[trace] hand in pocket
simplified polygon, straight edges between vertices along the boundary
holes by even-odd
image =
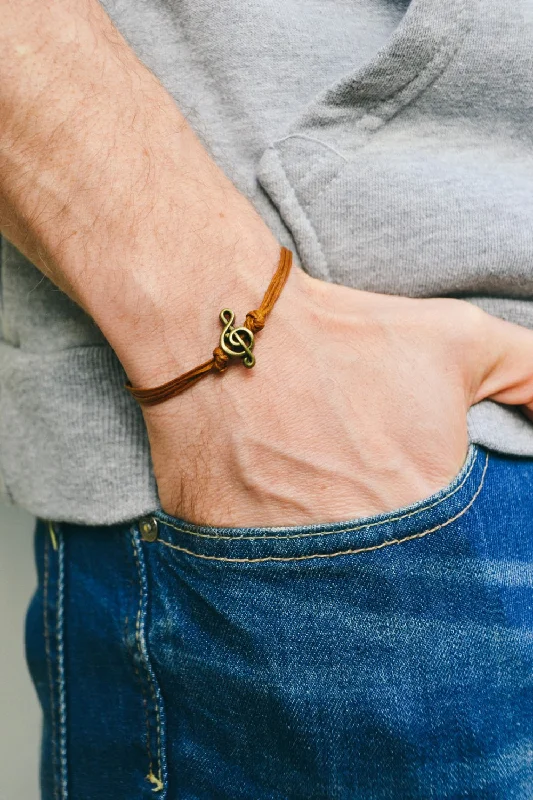
[[[211,376],[180,396],[160,406],[144,409],[162,507],[167,513],[197,523],[225,526],[297,525],[337,521],[388,511],[418,501],[446,485],[460,469],[467,451],[467,408],[485,398],[521,406],[533,416],[533,332],[490,316],[465,301],[449,299],[414,299],[369,293],[315,280],[294,267],[288,282],[256,344],[257,365],[249,371],[236,364],[222,376]]]

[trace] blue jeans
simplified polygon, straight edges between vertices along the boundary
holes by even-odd
[[[370,518],[306,527],[232,529],[199,527],[160,513],[128,525],[94,528],[39,522],[36,535],[39,586],[27,616],[27,657],[44,712],[42,783],[45,800],[131,800],[141,798],[176,800],[366,800],[426,798],[532,799],[533,793],[533,460],[496,455],[473,445],[459,475],[442,492],[407,508]]]

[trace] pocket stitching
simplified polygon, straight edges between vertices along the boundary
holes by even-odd
[[[464,515],[472,506],[482,490],[489,462],[489,456],[487,452],[481,479],[476,491],[468,503],[462,510],[452,517],[439,525],[421,532],[409,535],[400,539],[391,539],[374,546],[339,551],[332,553],[318,553],[299,556],[283,557],[275,556],[255,558],[233,558],[213,556],[196,553],[162,539],[157,540],[162,544],[170,548],[203,560],[239,563],[253,563],[278,561],[283,562],[306,560],[317,558],[331,558],[344,555],[353,555],[365,552],[374,551],[389,546],[420,538],[444,528]]]
[[[164,525],[177,531],[201,538],[226,540],[235,542],[256,540],[285,539],[305,538],[343,533],[348,533],[360,530],[372,528],[398,521],[415,516],[439,505],[452,496],[462,488],[471,474],[479,456],[479,450],[477,450],[467,471],[460,483],[438,500],[420,508],[416,508],[412,511],[392,517],[387,516],[384,520],[366,523],[347,528],[297,534],[279,535],[270,535],[266,534],[246,536],[231,536],[216,534],[205,534],[186,528],[182,528],[165,521]]]

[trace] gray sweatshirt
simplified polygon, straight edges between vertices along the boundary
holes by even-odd
[[[460,296],[497,315],[533,328],[533,0],[242,0],[106,0],[107,10],[140,57],[162,80],[214,159],[257,209],[282,244],[294,250],[296,262],[315,277],[366,290],[421,297]],[[42,517],[85,523],[111,523],[134,518],[159,506],[140,409],[124,389],[125,375],[114,354],[92,321],[4,239],[1,243],[0,412],[0,494]],[[533,456],[533,426],[517,411],[486,401],[469,411],[470,440],[503,452]]]

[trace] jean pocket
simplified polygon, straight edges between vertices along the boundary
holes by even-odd
[[[225,528],[197,525],[159,511],[154,515],[158,525],[158,543],[176,553],[211,561],[237,563],[283,562],[353,555],[376,550],[428,536],[450,525],[460,519],[471,509],[482,490],[489,459],[488,451],[471,443],[465,462],[456,477],[445,487],[427,498],[405,507],[389,512],[364,518],[352,519],[341,522],[294,526]]]

